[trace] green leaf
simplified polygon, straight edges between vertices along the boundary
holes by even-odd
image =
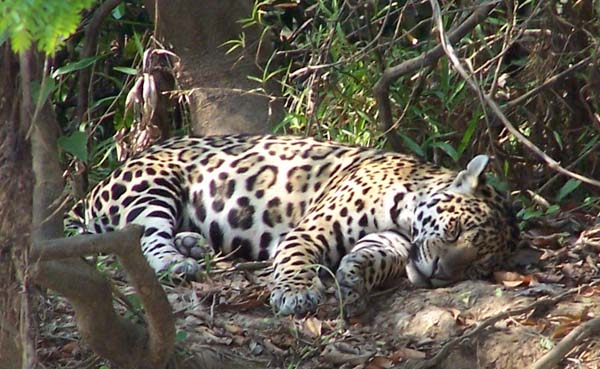
[[[183,341],[187,338],[188,335],[186,331],[178,331],[176,334],[175,340],[179,343]]]
[[[502,297],[503,293],[502,289],[498,287],[498,288],[495,289],[495,296],[498,297]]]
[[[143,56],[144,52],[144,48],[142,44],[141,40],[137,32],[134,32],[133,35],[133,39],[138,53],[140,57]]]
[[[442,150],[456,162],[459,158],[459,154],[458,153],[451,145],[446,142],[434,142],[431,147],[436,147]]]
[[[560,135],[557,131],[552,131],[554,137],[561,150],[563,149],[563,143],[562,139]]]
[[[67,136],[63,136],[58,139],[58,144],[60,148],[86,163],[88,159],[87,144],[87,136],[85,132],[75,131],[71,135]]]
[[[554,214],[558,212],[560,210],[560,206],[557,204],[553,204],[546,209],[545,214],[548,215]]]
[[[410,150],[417,155],[424,158],[425,157],[425,153],[421,147],[413,140],[409,137],[401,133],[399,133],[400,136],[403,142],[408,148]]]
[[[553,348],[554,347],[554,343],[550,338],[546,337],[542,337],[540,340],[540,346],[547,350],[549,350]]]
[[[89,67],[97,61],[104,57],[104,55],[100,55],[98,56],[94,56],[88,57],[66,65],[57,69],[52,75],[53,78],[69,73]]]
[[[107,102],[111,102],[115,100],[118,97],[116,96],[110,96],[94,101],[93,103],[90,107],[90,110],[94,110],[95,109],[99,106]]]
[[[505,192],[508,190],[508,186],[507,182],[506,182],[496,175],[492,173],[486,173],[486,182],[500,192]]]
[[[113,18],[117,20],[119,20],[124,16],[125,12],[125,3],[123,2],[113,9],[112,14]]]
[[[581,181],[574,179],[569,179],[561,188],[558,193],[555,199],[556,202],[559,202],[576,189],[581,185]]]
[[[19,52],[27,50],[30,46],[32,41],[31,36],[27,30],[23,27],[15,31],[12,35],[12,40],[11,44],[14,51]]]
[[[471,139],[480,119],[480,114],[474,114],[466,129],[460,142],[457,151],[459,160],[467,147],[471,143]]]
[[[544,212],[541,210],[533,208],[526,208],[522,210],[521,210],[519,214],[522,219],[524,220],[528,220],[543,215]]]
[[[55,90],[56,86],[55,81],[47,77],[43,85],[37,82],[32,84],[32,97],[35,104],[43,105],[47,99],[50,94]]]
[[[138,70],[134,68],[118,66],[113,68],[116,71],[126,74],[135,76],[138,74]]]

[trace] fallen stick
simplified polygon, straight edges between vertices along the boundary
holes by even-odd
[[[548,369],[553,367],[559,363],[575,346],[581,343],[589,337],[600,334],[600,317],[596,317],[580,325],[574,329],[549,351],[534,363],[531,369]]]

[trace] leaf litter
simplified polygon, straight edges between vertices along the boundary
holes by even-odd
[[[528,245],[515,256],[515,264],[495,273],[489,281],[464,281],[449,287],[430,290],[413,288],[406,280],[400,280],[394,289],[374,293],[367,313],[347,320],[341,319],[334,288],[330,288],[327,302],[319,307],[316,313],[305,318],[275,317],[268,303],[267,280],[260,271],[236,267],[236,261],[218,261],[202,281],[164,286],[176,317],[177,345],[183,355],[192,355],[209,347],[216,349],[223,348],[243,358],[264,363],[265,368],[364,368],[368,369],[409,368],[435,356],[451,341],[471,331],[488,319],[547,297],[555,297],[576,286],[577,292],[554,304],[541,305],[521,314],[503,317],[468,339],[458,341],[436,367],[441,368],[525,368],[530,366],[576,327],[600,315],[600,224],[590,222],[579,230],[573,230],[571,222],[549,222],[535,225],[523,234]],[[38,353],[41,364],[48,368],[110,367],[109,363],[94,355],[80,338],[74,323],[72,309],[64,299],[48,291],[41,302]],[[596,338],[579,343],[560,363],[559,368],[600,368],[600,340]],[[119,310],[134,319],[141,317],[131,291],[118,268],[111,267],[109,260],[107,269],[122,297],[115,302]]]

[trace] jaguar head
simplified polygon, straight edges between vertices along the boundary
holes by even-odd
[[[483,274],[504,257],[509,248],[511,230],[510,215],[503,199],[492,187],[484,183],[483,174],[489,158],[483,154],[472,159],[465,170],[459,172],[450,185],[420,202],[415,210],[411,231],[412,244],[406,269],[408,277],[413,284],[420,287],[435,287],[447,285],[457,280]]]

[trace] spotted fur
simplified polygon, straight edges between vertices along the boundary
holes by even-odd
[[[282,314],[301,314],[314,309],[322,297],[316,266],[322,264],[332,267],[339,265],[338,276],[346,299],[360,307],[369,291],[389,279],[405,273],[416,286],[438,286],[485,271],[512,248],[516,236],[515,227],[503,197],[481,180],[488,157],[478,156],[460,173],[422,162],[409,156],[305,138],[278,136],[236,136],[186,137],[169,139],[128,160],[97,186],[67,214],[65,226],[95,233],[107,232],[134,223],[146,227],[141,241],[143,251],[152,267],[158,272],[173,266],[174,271],[194,275],[197,271],[197,263],[191,256],[202,254],[180,245],[193,245],[189,237],[205,238],[213,249],[255,260],[274,259],[271,289],[271,305]]]

